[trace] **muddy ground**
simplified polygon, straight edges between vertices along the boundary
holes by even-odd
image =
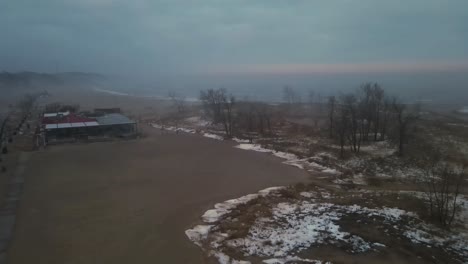
[[[156,129],[144,127],[145,138],[131,141],[54,146],[32,154],[25,172],[25,184],[14,237],[8,256],[9,263],[204,263],[205,259],[200,249],[188,240],[183,232],[197,221],[201,214],[217,202],[254,192],[265,187],[291,184],[307,180],[308,176],[304,171],[282,164],[276,157],[232,148],[232,143],[218,141],[197,136],[168,134],[162,135]]]

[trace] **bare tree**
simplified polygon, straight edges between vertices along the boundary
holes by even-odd
[[[167,94],[170,99],[172,103],[173,111],[170,112],[168,117],[170,117],[171,121],[174,122],[175,128],[176,126],[176,133],[180,132],[179,131],[179,123],[183,118],[186,112],[186,103],[185,98],[179,95],[175,92],[171,91]]]
[[[222,108],[223,97],[227,96],[224,94],[226,94],[225,90],[221,88],[216,90],[212,89],[204,90],[200,91],[200,99],[202,102],[205,109],[205,112],[211,117],[214,124],[220,123],[221,122]]]
[[[358,101],[359,109],[359,114],[363,119],[361,123],[362,127],[361,126],[363,140],[368,140],[370,129],[373,122],[374,115],[373,106],[373,91],[371,83],[366,83],[361,86],[359,102]]]
[[[318,105],[318,110],[321,115],[323,112],[324,98],[320,92],[317,92],[316,97],[315,95],[316,101],[316,102]]]
[[[389,98],[385,97],[383,101],[382,112],[382,121],[380,125],[381,130],[380,131],[380,139],[381,141],[385,140],[385,138],[387,131],[388,124],[391,112],[391,108],[392,104],[391,100]]]
[[[348,109],[339,104],[338,109],[336,115],[337,115],[335,121],[335,136],[337,139],[340,146],[340,157],[344,159],[344,149],[346,142],[349,126],[349,114]]]
[[[216,90],[210,89],[200,92],[200,98],[205,108],[212,118],[214,123],[222,123],[227,137],[232,137],[234,119],[233,118],[233,108],[236,102],[234,95],[227,95],[226,90],[221,88]]]
[[[273,114],[270,108],[266,103],[258,102],[249,102],[243,101],[236,104],[236,126],[248,132],[257,132],[262,135],[272,134],[272,116]]]
[[[365,125],[365,121],[360,115],[359,106],[359,102],[354,94],[351,94],[343,96],[342,101],[342,106],[346,109],[349,121],[348,138],[351,146],[351,150],[356,153],[360,152],[360,148],[363,137],[363,132]]]
[[[363,140],[368,141],[370,137],[369,136],[372,132],[374,141],[377,141],[378,137],[379,129],[381,121],[381,114],[382,104],[384,100],[384,91],[379,84],[375,83],[366,83],[361,86],[359,93],[359,111],[362,118],[362,126]]]
[[[0,147],[3,147],[4,139],[5,127],[6,129],[10,116],[10,114],[6,115],[2,121],[1,127],[0,130]]]
[[[408,105],[401,103],[398,99],[394,98],[392,102],[393,114],[396,120],[396,137],[398,144],[398,154],[403,157],[404,153],[404,145],[407,140],[410,127],[419,117],[419,112],[415,111],[408,108]]]
[[[309,90],[309,109],[312,121],[314,122],[314,127],[317,127],[318,125],[320,113],[320,105],[317,104],[316,95],[315,91],[313,90]]]
[[[232,95],[228,95],[230,96],[223,96],[222,99],[222,112],[221,116],[222,118],[222,122],[224,126],[226,135],[229,138],[231,138],[233,134],[233,107],[236,101],[234,96]]]
[[[330,138],[333,138],[333,133],[334,119],[336,103],[336,99],[335,96],[332,96],[328,97],[328,110],[329,128],[329,134]]]
[[[379,128],[381,124],[381,117],[382,105],[385,98],[385,93],[383,89],[376,83],[373,88],[373,97],[374,117],[374,141],[377,141],[378,139]]]
[[[272,114],[267,104],[263,103],[258,103],[258,106],[256,107],[256,111],[259,129],[259,133],[263,134],[263,135],[272,133],[272,129],[271,124]]]
[[[253,102],[245,101],[238,103],[237,109],[237,113],[236,117],[238,120],[237,124],[240,128],[245,130],[248,132],[253,132],[256,126],[256,122],[255,105]]]
[[[283,100],[290,105],[291,105],[298,101],[297,100],[298,97],[295,90],[292,87],[288,86],[284,86],[283,89]]]
[[[186,110],[186,102],[185,97],[179,95],[175,92],[174,91],[170,91],[168,95],[172,102],[174,107],[176,108],[177,113],[182,114],[184,114]]]
[[[286,85],[283,89],[283,99],[286,103],[286,109],[288,113],[294,113],[300,109],[301,103],[301,98],[299,94],[291,87]]]
[[[444,227],[448,227],[452,224],[456,214],[459,209],[458,199],[460,194],[460,190],[463,183],[466,180],[467,176],[464,166],[455,166],[443,161],[440,161],[435,163],[429,164],[426,167],[424,182],[426,186],[425,188],[425,192],[429,201],[429,209],[430,215]]]

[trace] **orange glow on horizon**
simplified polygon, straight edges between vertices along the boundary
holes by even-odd
[[[435,63],[425,62],[423,63],[356,63],[346,64],[342,63],[336,64],[256,64],[234,65],[221,65],[206,67],[203,71],[203,73],[214,74],[334,74],[373,73],[397,73],[440,72],[459,72],[468,71],[468,62],[458,63],[447,63],[437,62]]]

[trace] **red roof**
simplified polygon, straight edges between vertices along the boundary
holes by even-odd
[[[47,117],[43,117],[42,122],[43,125],[49,124],[53,124],[72,123],[77,123],[92,122],[96,122],[96,119],[89,118],[76,115],[77,114],[70,113],[70,114],[65,116]]]

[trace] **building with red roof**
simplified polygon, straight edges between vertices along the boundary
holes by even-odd
[[[107,136],[111,135],[116,136],[120,136],[135,135],[136,131],[136,122],[119,113],[104,114],[93,118],[68,112],[59,112],[55,113],[45,113],[42,118],[42,130],[44,131],[45,141],[63,139],[86,138],[90,136]]]

